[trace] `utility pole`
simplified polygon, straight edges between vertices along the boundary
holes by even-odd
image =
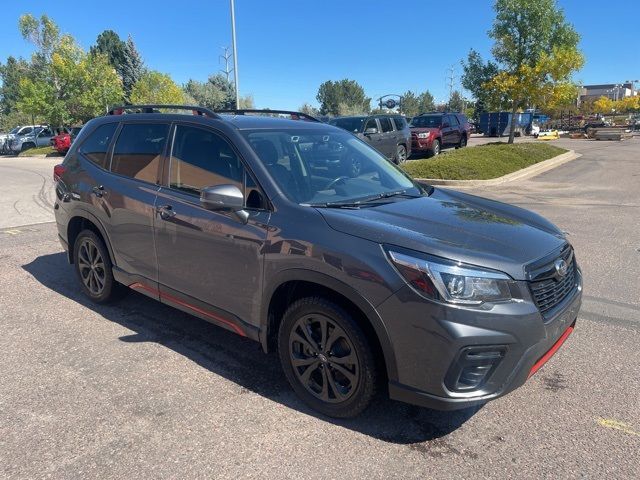
[[[447,83],[449,90],[449,99],[447,103],[447,109],[450,109],[450,104],[454,87],[455,81],[457,77],[455,73],[455,66],[453,65],[447,69],[448,74],[446,78],[447,79]]]
[[[235,13],[234,0],[230,0],[231,23],[232,31],[232,42],[233,58],[234,66],[233,70],[234,74],[234,78],[236,102],[236,109],[239,109],[239,89],[238,74],[237,51],[236,41],[235,18]]]
[[[224,68],[219,71],[224,74],[225,74],[227,82],[230,82],[230,76],[234,69],[230,66],[230,62],[233,55],[229,50],[229,47],[220,47],[224,50],[224,54],[219,55],[219,61],[222,60],[224,61]]]

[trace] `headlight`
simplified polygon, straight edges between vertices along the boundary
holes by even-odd
[[[446,259],[429,256],[425,258],[419,258],[393,251],[388,251],[389,259],[399,273],[416,292],[428,299],[458,304],[477,305],[487,302],[493,303],[512,301],[511,284],[515,282],[504,273],[483,268],[466,265]]]
[[[417,137],[423,139],[428,138],[430,134],[430,132],[424,132],[422,133],[418,133]]]

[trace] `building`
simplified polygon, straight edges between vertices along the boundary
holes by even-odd
[[[635,88],[635,82],[624,82],[626,83],[614,84],[609,84],[587,85],[582,86],[580,94],[580,101],[584,101],[590,99],[596,99],[602,97],[602,96],[610,98],[612,100],[619,100],[625,97],[634,96],[640,93]]]

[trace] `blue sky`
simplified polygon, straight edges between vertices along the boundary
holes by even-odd
[[[383,94],[430,89],[437,101],[446,98],[448,90],[445,85],[446,70],[453,64],[460,75],[460,61],[472,47],[486,56],[492,45],[487,33],[493,19],[492,1],[441,2],[413,0],[357,1],[339,0],[236,0],[236,9],[240,94],[253,94],[257,107],[296,109],[304,102],[317,103],[315,97],[320,82],[351,77],[362,84],[368,96],[375,98]],[[73,35],[85,49],[91,46],[101,31],[112,28],[124,39],[131,34],[148,67],[169,73],[179,84],[191,78],[202,80],[222,67],[218,58],[223,46],[230,45],[229,1],[225,0],[166,2],[160,0],[58,3],[49,1],[31,0],[27,2],[13,1],[4,3],[2,9],[3,26],[0,30],[0,62],[9,55],[29,57],[33,48],[18,35],[17,20],[21,13],[48,14],[60,25],[62,31]],[[581,46],[586,56],[586,66],[575,77],[585,83],[611,83],[640,78],[640,53],[638,15],[623,12],[629,6],[586,2],[582,0],[559,0],[560,6],[582,36]]]

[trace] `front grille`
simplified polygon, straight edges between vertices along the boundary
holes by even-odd
[[[572,257],[565,277],[553,277],[538,281],[534,281],[529,284],[536,304],[543,315],[547,314],[550,311],[566,298],[577,286],[576,269],[576,263]]]

